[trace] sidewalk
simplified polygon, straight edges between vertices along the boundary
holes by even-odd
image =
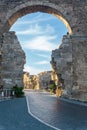
[[[58,99],[69,103],[73,103],[74,104],[83,106],[87,107],[87,102],[83,102],[78,100],[66,98],[64,97],[58,97],[56,98],[60,98]]]
[[[3,101],[5,101],[11,99],[11,97],[0,97],[0,102]]]
[[[18,98],[20,99],[16,99],[4,101],[0,102],[0,130],[53,130],[53,129],[45,125],[38,121],[28,114],[27,106],[26,101],[26,99],[24,98]]]

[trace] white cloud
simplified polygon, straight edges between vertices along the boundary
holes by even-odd
[[[28,29],[19,31],[16,31],[16,34],[19,35],[39,35],[46,34],[44,35],[48,34],[52,34],[55,33],[55,29],[51,26],[48,24],[48,26],[47,24],[45,28],[42,26],[38,24],[36,24],[32,25],[34,24],[30,25]]]
[[[43,54],[37,54],[37,56],[44,58],[50,59],[50,56]]]
[[[58,48],[58,44],[56,43],[55,45],[55,38],[57,37],[53,36],[38,36],[28,41],[25,41],[25,43],[22,43],[22,47],[26,49],[38,50],[45,51],[51,51],[57,48]]]
[[[33,18],[25,21],[26,20],[22,21],[24,20],[20,21],[22,20],[16,21],[18,22],[14,24],[18,25],[22,25],[31,24],[42,22],[49,20],[52,20],[53,18],[50,14],[48,17],[48,14],[46,18],[46,14],[44,18],[44,13],[42,14],[39,13],[38,15],[34,17],[34,20]],[[55,16],[54,18],[56,18]]]
[[[44,33],[52,34],[56,32],[53,26],[52,26],[48,24],[47,23],[46,30],[44,28],[42,29],[46,32]]]
[[[24,71],[28,72],[33,75],[35,75],[39,73],[45,71],[42,69],[38,69],[34,67],[26,65],[25,64]]]
[[[49,61],[44,61],[46,60],[38,62],[37,62],[34,64],[41,65],[49,64]]]
[[[31,25],[28,29],[20,31],[16,31],[16,34],[19,35],[28,35],[32,34],[30,35],[42,34],[41,27],[37,24],[33,25],[35,26]]]

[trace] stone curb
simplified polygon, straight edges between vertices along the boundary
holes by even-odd
[[[62,97],[58,97],[59,99],[66,102],[71,103],[78,105],[84,106],[87,107],[87,103],[79,101],[79,100],[70,99]]]

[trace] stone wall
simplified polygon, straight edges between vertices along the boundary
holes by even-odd
[[[72,42],[71,44],[70,39],[68,35],[66,36],[64,36],[62,42],[62,43],[59,48],[60,49],[57,49],[53,51],[52,52],[52,59],[51,64],[53,64],[54,68],[57,73],[59,80],[58,86],[61,82],[62,83],[62,87],[63,87],[69,95],[71,93],[72,81]]]
[[[36,75],[29,75],[29,73],[28,72],[24,72],[23,81],[25,90],[26,89],[37,89],[35,90],[44,89],[49,89],[50,87],[50,83],[52,72],[50,71],[46,71],[42,72]]]
[[[29,79],[30,75],[29,72],[24,72],[23,75],[23,82],[24,86],[23,84],[24,88],[25,89],[29,89]]]
[[[0,0],[0,34],[5,32],[8,31],[15,21],[19,18],[29,13],[31,13],[39,11],[48,13],[52,14],[56,16],[63,21],[68,28],[69,32],[79,36],[79,35],[83,36],[84,34],[86,37],[87,33],[87,16],[86,18],[87,10],[87,0],[29,0]]]
[[[30,75],[29,80],[29,88],[32,89],[39,89],[38,82],[38,80],[37,75]]]
[[[38,76],[36,75],[30,75],[29,72],[24,72],[23,77],[24,90],[25,89],[39,89]]]
[[[2,79],[1,70],[2,70],[1,66],[2,60],[2,56],[1,49],[0,50],[0,90],[1,92],[3,87],[2,83]],[[0,47],[1,48],[1,45]]]
[[[87,102],[87,37],[78,37],[72,36],[71,39],[72,44],[73,42],[72,50],[73,54],[72,52],[73,62],[73,81],[72,94],[73,98],[78,99],[84,101],[86,100]]]
[[[58,86],[58,76],[54,68],[53,67],[52,65],[52,73],[51,77],[53,81],[54,81],[57,86]]]
[[[87,38],[85,37],[71,36],[67,35],[63,37],[62,43],[58,49],[52,51],[52,59],[51,63],[55,70],[57,74],[59,79],[59,83],[62,83],[62,88],[64,89],[64,93],[63,94],[67,96],[78,100],[87,101]]]
[[[15,34],[15,32],[7,32],[9,33],[4,33],[0,38],[1,54],[2,60],[0,64],[1,69],[0,73],[1,71],[1,81],[2,79],[1,86],[2,84],[4,88],[12,88],[14,84],[15,86],[16,84],[20,87],[23,86],[23,69],[25,61],[25,54],[21,47]]]
[[[42,89],[49,89],[50,87],[50,82],[52,78],[51,79],[52,71],[45,71],[43,72],[42,72],[38,74],[38,78],[39,88]]]

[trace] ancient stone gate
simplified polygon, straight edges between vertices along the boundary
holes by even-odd
[[[0,0],[0,36],[1,38],[4,33],[8,33],[8,32],[10,28],[17,19],[29,13],[31,13],[39,11],[49,13],[56,16],[57,17],[62,20],[67,27],[68,29],[69,34],[63,38],[63,42],[59,50],[58,51],[56,49],[52,56],[53,58],[53,63],[55,62],[56,64],[55,69],[57,74],[61,75],[62,80],[63,78],[64,86],[66,91],[66,95],[69,95],[69,97],[73,95],[73,97],[78,99],[81,100],[87,100],[87,50],[86,52],[87,46],[87,0]],[[56,54],[55,55],[56,51],[58,54],[58,58]],[[0,67],[1,69],[1,65]]]

